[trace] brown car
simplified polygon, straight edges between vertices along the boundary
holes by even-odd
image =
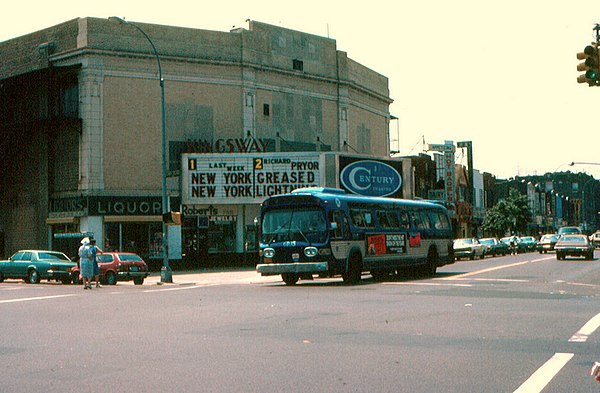
[[[114,285],[119,281],[128,281],[133,280],[135,285],[142,285],[145,279],[149,274],[148,267],[144,260],[136,254],[125,252],[105,252],[98,255],[98,263],[100,270],[100,280],[105,284]],[[75,285],[81,282],[79,266],[72,268],[72,280]]]
[[[594,256],[594,248],[591,244],[587,236],[582,234],[570,234],[568,235],[562,235],[559,239],[555,246],[557,260],[564,260],[566,256],[585,257],[586,260],[592,260]]]

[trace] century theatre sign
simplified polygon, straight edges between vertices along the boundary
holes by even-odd
[[[226,154],[190,154],[182,155],[182,204],[187,205],[216,204],[258,204],[268,197],[274,195],[288,193],[298,188],[309,187],[316,187],[322,185],[323,163],[319,153],[276,153],[254,154],[250,153]]]

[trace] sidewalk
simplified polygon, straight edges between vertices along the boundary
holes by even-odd
[[[251,267],[241,267],[237,268],[223,268],[207,269],[187,271],[172,271],[172,283],[161,283],[161,272],[151,272],[149,276],[144,280],[144,285],[199,285],[247,283],[245,284],[276,282],[281,281],[281,276],[272,276],[264,277],[257,273],[255,269]]]

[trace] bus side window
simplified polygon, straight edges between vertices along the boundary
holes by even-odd
[[[342,211],[338,210],[330,211],[330,222],[336,225],[332,225],[331,234],[331,239],[346,239],[348,236],[348,224],[346,219]]]
[[[409,219],[408,212],[404,211],[402,211],[399,213],[400,217],[400,228],[403,229],[410,229],[410,223]]]
[[[416,229],[430,229],[431,227],[428,216],[426,212],[418,211],[416,211],[412,213],[413,218],[413,222],[415,226]]]
[[[445,216],[442,214],[438,212],[431,212],[430,215],[430,219],[432,223],[433,228],[437,230],[448,229],[448,223]]]
[[[395,228],[399,228],[400,226],[398,219],[394,211],[377,210],[376,212],[378,223],[379,221],[379,226],[383,229]]]

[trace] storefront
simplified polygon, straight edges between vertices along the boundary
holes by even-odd
[[[71,256],[75,256],[82,236],[91,236],[96,238],[101,248],[105,251],[120,251],[133,252],[139,255],[154,269],[158,269],[162,265],[163,253],[162,228],[161,197],[99,196],[66,198],[51,201],[51,206],[50,216],[46,221],[50,228],[50,244],[52,249],[62,251]],[[169,239],[170,259],[176,260],[181,259],[181,231],[175,226],[169,233]]]

